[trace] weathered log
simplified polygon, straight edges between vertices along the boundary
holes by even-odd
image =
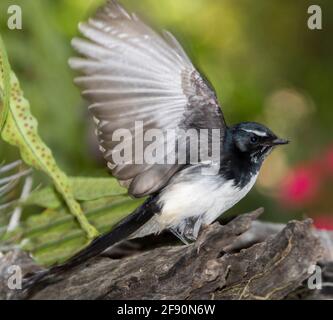
[[[214,224],[202,231],[199,238],[196,242],[186,246],[164,246],[119,259],[114,259],[104,256],[100,256],[62,275],[62,279],[39,289],[29,296],[19,290],[9,290],[6,284],[8,266],[14,264],[20,265],[24,273],[35,271],[37,267],[25,253],[9,252],[0,261],[0,299],[190,299],[244,299],[329,298],[333,292],[307,289],[306,282],[310,275],[309,268],[320,263],[326,272],[326,281],[332,281],[332,267],[329,261],[332,253],[332,234],[319,232],[314,229],[310,219],[301,222],[293,220],[286,225],[277,225],[255,221],[262,211],[260,210],[239,216],[226,225]]]

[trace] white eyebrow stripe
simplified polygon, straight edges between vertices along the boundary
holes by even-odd
[[[265,137],[267,136],[267,133],[265,132],[260,131],[256,130],[244,129],[241,130],[251,133],[253,133],[258,136]]]

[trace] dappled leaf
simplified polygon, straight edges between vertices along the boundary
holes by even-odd
[[[63,197],[71,212],[78,220],[81,226],[87,233],[90,238],[95,238],[98,234],[97,230],[90,224],[84,215],[80,206],[74,197],[69,180],[63,171],[58,167],[50,149],[45,144],[40,137],[37,129],[38,123],[31,113],[29,103],[24,97],[17,78],[13,72],[8,67],[8,61],[6,58],[6,51],[2,42],[0,44],[0,86],[3,92],[3,101],[10,100],[9,110],[5,120],[5,125],[2,132],[2,137],[6,142],[19,148],[23,160],[28,164],[35,168],[43,171],[49,175],[52,179],[56,189]],[[10,79],[10,87],[6,83],[8,76]],[[1,112],[3,117],[6,115]]]
[[[3,71],[2,70],[3,76],[3,87],[2,89],[0,85],[0,134],[2,131],[9,111],[10,103],[10,99],[9,95],[5,95],[4,93],[6,92],[10,92],[10,68],[7,55],[5,50],[2,50],[2,54],[0,56],[0,65]],[[4,46],[2,38],[0,36],[0,47],[4,49]]]

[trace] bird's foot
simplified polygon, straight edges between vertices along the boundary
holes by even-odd
[[[189,245],[189,243],[185,237],[182,235],[184,234],[182,234],[176,230],[172,228],[168,229],[179,239],[186,245]]]

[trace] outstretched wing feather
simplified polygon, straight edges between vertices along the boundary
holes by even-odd
[[[115,155],[121,151],[117,147],[120,141],[113,141],[114,133],[119,129],[126,130],[132,134],[131,138],[124,138],[123,142],[133,148],[134,142],[140,136],[135,130],[135,123],[139,121],[143,124],[143,134],[150,129],[159,129],[165,133],[168,129],[191,128],[220,128],[222,133],[226,126],[214,92],[194,67],[182,47],[171,33],[164,31],[162,37],[145,24],[135,14],[130,14],[115,1],[111,1],[86,23],[80,24],[79,28],[85,39],[75,38],[71,44],[82,57],[70,59],[70,66],[83,74],[74,81],[82,88],[84,97],[91,101],[90,110],[97,122],[97,135],[105,158],[114,176],[129,189],[130,194],[139,197],[154,193],[163,187],[174,174],[183,168],[183,164],[155,164],[128,162],[116,164],[113,160]],[[175,152],[175,148],[170,148],[167,153]],[[147,146],[150,142],[144,142],[143,147]],[[166,160],[168,153],[160,161]],[[168,143],[163,140],[161,144]]]

